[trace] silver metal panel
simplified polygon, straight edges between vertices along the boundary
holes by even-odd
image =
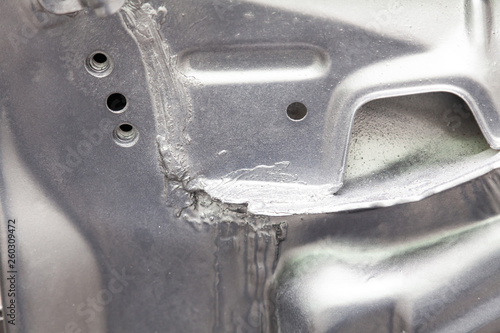
[[[0,2],[0,222],[1,286],[6,332],[496,332],[500,326],[498,273],[499,155],[500,139],[497,89],[498,3],[491,1],[326,1],[230,0],[129,1],[115,14],[100,18],[93,5],[100,3],[121,7],[120,1],[81,2],[80,11],[57,16],[58,0]],[[8,244],[15,233],[17,262],[10,268]],[[288,109],[296,101],[307,107],[307,114]],[[15,232],[9,232],[9,220],[15,220]]]

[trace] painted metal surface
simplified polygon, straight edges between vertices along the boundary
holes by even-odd
[[[497,25],[500,9],[494,1],[397,1],[159,0],[126,2],[117,13],[120,1],[99,1],[118,6],[101,16],[90,3],[74,2],[82,7],[59,11],[49,7],[64,4],[55,0],[0,1],[0,217],[1,286],[6,332],[495,332],[500,330],[498,243],[500,198],[498,172],[500,137],[498,102]]]

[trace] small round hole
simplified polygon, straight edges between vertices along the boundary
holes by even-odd
[[[306,117],[308,110],[307,112],[307,108],[303,103],[297,102],[295,102],[290,104],[287,108],[287,114],[290,119],[296,121],[302,120]]]
[[[94,62],[98,64],[103,64],[107,62],[107,56],[105,54],[101,53],[95,53],[93,57]]]
[[[133,130],[133,126],[129,124],[123,124],[119,126],[120,130],[123,132],[129,132]]]
[[[104,77],[110,74],[113,68],[113,62],[109,56],[102,52],[94,52],[88,56],[85,62],[86,68],[88,72],[94,76],[99,77]]]
[[[139,133],[137,129],[132,125],[128,123],[123,123],[118,125],[113,132],[114,139],[117,144],[123,147],[131,147],[137,142],[139,137]]]
[[[107,100],[106,104],[110,111],[118,113],[124,111],[124,110],[127,105],[127,101],[124,95],[123,95],[119,93],[112,93],[107,99]]]

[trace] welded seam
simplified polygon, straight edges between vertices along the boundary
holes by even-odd
[[[166,14],[166,7],[161,7],[156,10],[148,3],[143,4],[139,1],[131,1],[124,7],[120,13],[125,28],[136,42],[140,52],[146,75],[146,79],[157,123],[157,140],[158,150],[162,160],[162,164],[167,180],[178,182],[180,187],[184,189],[189,180],[188,174],[189,164],[185,146],[189,144],[190,139],[186,129],[192,118],[192,106],[191,99],[186,88],[187,83],[176,69],[176,58],[171,52],[168,44],[161,34],[160,29]],[[164,191],[168,191],[167,185]]]

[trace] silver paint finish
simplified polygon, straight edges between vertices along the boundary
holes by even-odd
[[[104,17],[115,13],[122,7],[126,0],[33,0],[38,2],[45,10],[51,13],[60,15],[67,14],[72,14],[82,10],[88,8],[92,9],[97,16]]]
[[[339,192],[345,181],[347,155],[355,112],[368,102],[389,97],[434,92],[451,92],[467,103],[491,147],[498,148],[498,109],[495,95],[497,63],[494,58],[497,47],[494,26],[498,11],[491,1],[434,2],[427,7],[408,1],[376,2],[352,1],[348,3],[332,1],[271,1],[267,2],[251,1],[228,2],[182,1],[154,8],[148,4],[131,9],[125,8],[125,19],[140,47],[145,48],[144,36],[155,43],[143,53],[165,55],[145,62],[152,64],[169,62],[169,87],[162,93],[176,98],[171,107],[183,111],[159,110],[167,122],[179,123],[181,131],[167,139],[168,145],[160,144],[167,169],[182,169],[182,182],[189,191],[203,190],[223,202],[247,204],[250,212],[266,215],[281,215],[330,212],[389,205],[417,200],[488,172],[498,166],[498,157],[489,155],[468,163],[458,160],[459,174],[455,168],[433,172],[433,183],[423,184],[419,180],[430,175],[402,175],[390,195],[371,186],[348,187]],[[290,121],[286,114],[287,106],[295,102],[305,103],[309,115],[301,122]],[[156,87],[161,74],[148,69],[149,81]],[[378,187],[393,186],[382,179],[374,179]],[[149,28],[138,35],[138,26]]]
[[[0,242],[2,290],[6,291],[6,224],[15,217],[18,224],[17,326],[6,325],[7,332],[479,332],[497,332],[500,324],[498,247],[500,202],[498,166],[498,134],[496,38],[497,4],[491,1],[260,1],[130,1],[116,14],[100,19],[85,9],[69,16],[47,13],[28,1],[0,1],[0,111]],[[99,50],[113,59],[113,70],[106,76],[93,76],[86,66],[88,57]],[[117,145],[116,127],[123,123],[132,124],[139,134],[132,145]],[[128,103],[122,113],[110,112],[105,102],[111,93],[123,93]],[[301,122],[288,119],[286,109],[292,102],[304,102],[309,112]],[[3,305],[11,300],[3,291]]]

